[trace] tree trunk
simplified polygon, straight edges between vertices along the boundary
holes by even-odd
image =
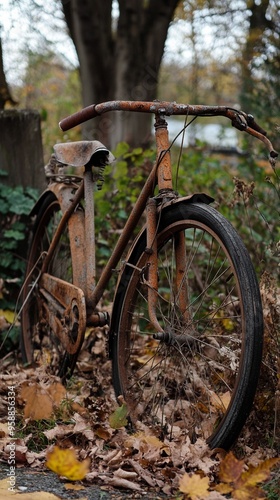
[[[17,104],[16,103],[13,99],[10,92],[6,79],[3,63],[2,48],[1,37],[0,39],[0,110],[4,109],[6,103],[8,102],[13,105]]]
[[[255,0],[247,0],[248,9],[252,12],[249,18],[249,27],[246,42],[242,54],[241,66],[242,70],[242,85],[240,99],[242,107],[246,111],[250,111],[250,108],[254,102],[255,86],[253,74],[254,58],[264,52],[263,36],[266,29],[274,30],[275,27],[273,21],[266,15],[269,7],[270,0],[263,0],[259,1]]]
[[[9,175],[0,177],[2,183],[6,184],[12,187],[20,185],[24,187],[33,187],[43,191],[46,184],[45,182],[42,140],[41,138],[40,117],[39,112],[28,110],[6,110],[0,112],[0,169],[6,171]]]
[[[157,95],[158,75],[169,25],[173,18],[175,9],[180,0],[151,0],[147,2],[142,2],[138,0],[119,0],[119,16],[116,27],[112,15],[112,0],[87,0],[83,2],[73,0],[69,2],[62,2],[65,18],[79,58],[82,84],[84,105],[117,99],[132,100],[155,100]],[[147,144],[150,138],[151,119],[149,115],[121,113],[117,112],[94,120],[85,125],[84,134],[87,139],[94,137],[113,147],[121,140],[128,142],[132,145]]]

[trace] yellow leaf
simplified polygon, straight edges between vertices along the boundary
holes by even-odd
[[[186,473],[181,479],[179,485],[179,489],[182,493],[186,493],[192,500],[196,500],[198,498],[204,499],[208,492],[209,493],[208,489],[209,485],[209,478],[207,477],[202,478],[197,474],[190,475]]]
[[[13,324],[13,323],[15,319],[15,315],[14,311],[10,310],[2,310],[1,308],[0,312],[0,316],[3,316],[6,320],[8,323]]]
[[[232,497],[237,500],[258,500],[264,498],[265,498],[265,493],[260,489],[255,486],[250,486],[246,485],[248,486],[243,486],[240,488],[234,489],[232,492]]]
[[[233,487],[228,484],[224,483],[220,483],[220,484],[215,485],[214,490],[217,491],[222,494],[227,494],[232,492],[233,491]]]
[[[248,486],[249,485],[255,486],[255,485],[268,479],[270,475],[271,469],[273,466],[280,462],[280,458],[273,458],[265,460],[256,467],[250,466],[248,470],[248,471],[242,473],[241,478],[241,479],[244,483],[244,480]]]
[[[61,475],[73,481],[78,480],[82,480],[86,475],[89,471],[90,460],[89,458],[81,462],[77,460],[76,454],[73,449],[62,449],[57,446],[55,446],[52,451],[47,454],[47,459],[46,466],[51,470],[59,475]]]

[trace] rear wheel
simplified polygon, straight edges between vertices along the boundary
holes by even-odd
[[[44,365],[46,370],[63,378],[70,376],[75,367],[77,355],[72,355],[67,352],[50,326],[47,320],[46,310],[48,306],[40,289],[40,276],[42,264],[45,256],[62,215],[59,202],[53,193],[49,192],[43,202],[35,220],[27,262],[25,282],[23,290],[23,307],[21,323],[21,342],[23,362],[29,364],[34,362],[38,365]],[[67,226],[61,236],[47,270],[52,275],[72,284],[72,264]]]
[[[116,396],[122,395],[127,403],[132,424],[139,420],[149,426],[159,426],[162,432],[172,437],[182,431],[188,434],[193,443],[199,436],[207,439],[211,448],[218,447],[229,449],[238,436],[251,409],[257,385],[262,353],[262,307],[256,276],[246,249],[232,226],[213,208],[203,204],[188,204],[180,203],[164,210],[160,217],[158,233],[158,281],[157,318],[164,333],[156,332],[149,319],[147,304],[147,289],[148,255],[145,251],[147,234],[142,234],[129,259],[119,283],[115,299],[113,321],[111,328],[111,350],[113,366],[113,380]],[[180,306],[180,294],[175,281],[175,249],[182,235],[185,240],[186,254],[182,284],[188,284],[188,307],[184,312]]]

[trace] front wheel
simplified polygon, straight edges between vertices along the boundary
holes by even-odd
[[[145,251],[146,243],[146,232],[142,234],[130,256],[121,278],[116,292],[111,331],[111,351],[113,367],[113,383],[117,396],[122,395],[127,403],[132,423],[140,421],[148,426],[158,427],[171,438],[182,432],[187,433],[193,443],[200,437],[207,439],[210,447],[230,448],[238,436],[251,409],[256,389],[261,362],[263,325],[261,300],[255,273],[247,251],[231,224],[213,208],[203,204],[195,203],[189,204],[179,203],[163,210],[160,216],[157,238],[158,260],[157,319],[164,333],[156,332],[149,319],[147,303],[147,290],[148,255]],[[176,280],[176,268],[179,264],[176,249],[183,236],[185,243],[184,270],[180,286]],[[181,298],[183,286],[186,291],[187,306],[183,311]]]

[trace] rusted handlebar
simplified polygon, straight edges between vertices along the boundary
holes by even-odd
[[[266,131],[261,128],[255,121],[253,116],[238,110],[224,106],[214,106],[200,105],[180,104],[175,102],[159,101],[109,101],[98,104],[94,104],[83,109],[67,117],[60,121],[59,125],[62,130],[66,131],[90,119],[110,111],[119,111],[140,112],[157,114],[161,114],[166,116],[175,115],[204,116],[224,116],[230,119],[234,127],[242,131],[245,131],[254,136],[266,144],[270,152],[270,155],[274,158],[278,156],[267,136]]]

